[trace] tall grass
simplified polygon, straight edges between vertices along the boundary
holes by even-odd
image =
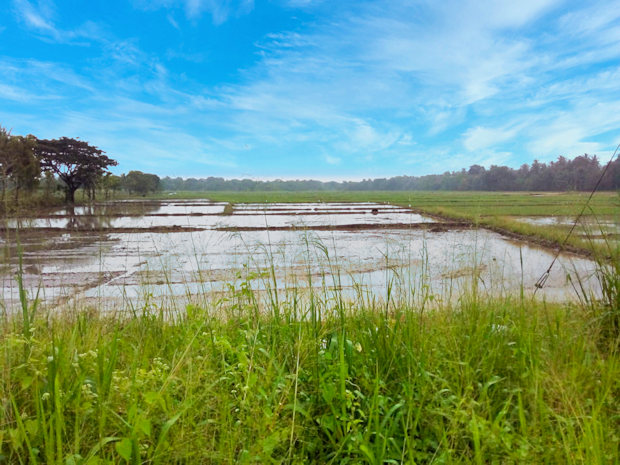
[[[15,314],[2,323],[0,366],[0,463],[387,463],[563,463],[606,464],[619,462],[620,363],[617,334],[601,339],[604,320],[594,320],[579,307],[506,297],[494,298],[470,292],[425,310],[397,299],[351,299],[339,290],[337,275],[320,290],[313,290],[309,299],[296,299],[295,294],[271,295],[264,306],[249,282],[230,286],[228,293],[202,306],[189,306],[180,314],[148,306],[124,317],[106,316],[95,309],[33,316],[27,320]]]
[[[601,299],[594,299],[580,281],[576,289],[582,307],[586,309],[591,316],[601,328],[603,336],[616,342],[616,346],[620,341],[619,337],[620,333],[620,241],[616,241],[606,238],[604,228],[599,225],[597,234],[592,229],[588,230],[586,239],[590,242],[596,263],[596,277],[600,287]],[[599,247],[594,248],[594,242],[599,237],[603,238],[601,243],[595,245]]]

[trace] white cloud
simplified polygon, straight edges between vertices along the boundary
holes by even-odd
[[[454,8],[457,14],[453,15],[447,14],[448,18],[460,17],[462,23],[469,19],[475,27],[480,26],[495,30],[507,28],[517,28],[528,25],[536,20],[542,15],[561,2],[561,0],[523,0],[516,2],[509,0],[494,0],[478,1],[472,0],[464,2],[457,0],[444,3],[444,8]]]
[[[570,37],[570,36],[580,39],[596,40],[599,44],[604,43],[608,43],[617,37],[620,30],[620,25],[618,21],[620,18],[620,5],[616,2],[605,2],[598,1],[583,3],[583,7],[577,10],[571,11],[562,15],[558,23],[559,27]]]
[[[539,117],[537,122],[528,129],[527,147],[530,153],[543,159],[551,159],[560,155],[575,156],[585,153],[594,154],[600,154],[609,151],[611,146],[617,143],[617,131],[620,126],[620,100],[609,102],[599,102],[583,100],[574,106],[570,111],[560,111]],[[615,133],[607,137],[600,138],[600,136],[609,133]]]
[[[171,14],[168,14],[166,18],[167,18],[168,22],[176,29],[180,31],[181,30],[179,25],[178,23]]]
[[[36,7],[27,0],[14,0],[13,2],[16,13],[21,20],[30,28],[37,30],[42,33],[50,36],[55,39],[60,39],[62,35],[61,32],[56,29],[51,18],[52,14],[52,9],[49,3],[39,3]]]
[[[341,163],[341,158],[336,157],[328,155],[325,155],[324,158],[327,164],[328,163],[330,165],[337,165]]]
[[[517,128],[504,129],[496,128],[492,128],[477,126],[478,127],[468,129],[464,134],[464,140],[463,144],[467,150],[471,152],[489,148],[514,138],[518,130]]]
[[[162,8],[175,9],[182,8],[187,18],[193,21],[200,19],[205,13],[211,16],[213,24],[219,25],[225,22],[232,16],[240,16],[250,13],[254,7],[254,0],[134,0],[134,5],[139,8],[145,10],[156,10]],[[175,28],[176,21],[169,15],[168,19]]]
[[[11,85],[0,83],[0,99],[10,100],[17,102],[32,102],[43,98],[52,99],[55,97],[49,96],[45,96],[45,97],[31,93],[29,90],[19,87]]]
[[[411,146],[416,144],[411,133],[404,133],[400,138],[397,143],[400,145],[405,146]]]
[[[100,28],[98,24],[92,21],[87,21],[76,27],[69,29],[58,27],[55,20],[57,15],[55,14],[56,6],[52,0],[38,0],[37,2],[26,0],[13,0],[13,11],[18,20],[25,25],[27,29],[33,31],[43,40],[55,43],[74,45],[87,46],[93,43],[104,43],[110,39],[105,38],[107,34]]]
[[[350,129],[342,128],[347,136],[347,140],[337,144],[337,146],[351,153],[365,153],[380,152],[393,146],[401,140],[402,136],[401,132],[386,130],[380,130],[374,127],[367,121],[359,119],[355,119],[349,123]]]

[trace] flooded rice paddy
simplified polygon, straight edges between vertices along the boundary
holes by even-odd
[[[575,233],[585,238],[591,238],[596,240],[607,239],[615,241],[620,238],[620,224],[617,219],[606,217],[599,218],[594,216],[587,215],[577,219],[570,216],[545,216],[515,217],[517,221],[543,227],[550,226],[560,226],[569,229],[575,224]]]
[[[126,201],[55,210],[42,215],[5,220],[2,231],[3,265],[0,274],[2,305],[9,308],[17,303],[18,244],[22,250],[23,276],[26,289],[48,306],[85,302],[105,308],[154,300],[182,302],[229,288],[277,289],[288,292],[319,288],[326,292],[336,289],[347,295],[386,297],[388,292],[406,297],[432,295],[439,299],[452,298],[474,284],[480,291],[492,293],[532,293],[537,280],[553,260],[553,251],[505,238],[496,233],[455,222],[439,221],[398,206],[368,203],[308,203],[238,204],[233,207],[224,202],[176,201]],[[571,280],[596,294],[595,265],[591,260],[562,253],[540,295],[553,301],[576,298]]]

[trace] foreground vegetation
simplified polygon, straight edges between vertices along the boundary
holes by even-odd
[[[77,464],[116,463],[558,463],[610,464],[620,462],[620,359],[616,309],[602,303],[586,305],[553,305],[520,299],[479,297],[474,290],[454,304],[444,303],[428,308],[426,298],[414,306],[391,301],[346,301],[340,293],[326,290],[307,299],[272,297],[261,304],[247,282],[216,301],[178,313],[150,306],[126,315],[101,315],[97,309],[42,315],[26,304],[21,317],[6,315],[1,325],[0,388],[0,462]]]

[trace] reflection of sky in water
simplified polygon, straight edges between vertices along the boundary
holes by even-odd
[[[382,212],[378,214],[361,213],[343,214],[297,215],[275,214],[266,215],[258,213],[253,215],[207,216],[151,216],[108,218],[103,219],[91,218],[83,218],[79,223],[66,218],[43,218],[19,220],[19,228],[69,228],[73,226],[94,229],[117,228],[145,228],[178,226],[211,229],[226,227],[262,227],[269,226],[276,227],[291,226],[304,227],[302,226],[324,225],[333,226],[353,224],[375,224],[418,223],[433,222],[433,220],[414,213],[390,213]],[[18,221],[13,219],[9,226],[15,227]]]
[[[338,226],[350,224],[374,224],[419,223],[434,221],[397,206],[370,203],[348,204],[343,203],[273,204],[239,204],[235,206],[233,215],[222,215],[226,203],[207,203],[203,200],[183,202],[122,202],[89,207],[75,207],[73,216],[68,209],[58,209],[46,217],[13,219],[7,224],[13,228],[75,228],[96,230],[110,228],[148,228],[177,226],[208,229],[234,227],[281,227],[294,226],[298,227],[319,225]]]
[[[479,288],[492,292],[517,292],[522,282],[527,293],[552,260],[552,252],[513,242],[487,230],[434,232],[417,230],[313,231],[251,231],[232,233],[208,229],[203,231],[164,233],[139,232],[104,234],[63,234],[24,244],[27,285],[33,290],[41,283],[41,297],[50,300],[61,295],[72,296],[78,286],[86,297],[121,297],[140,298],[146,294],[161,295],[194,293],[220,289],[240,272],[267,270],[273,263],[279,287],[308,286],[308,274],[312,274],[313,286],[321,285],[322,281],[333,284],[332,271],[337,270],[342,285],[351,292],[356,288],[384,294],[390,282],[395,284],[394,291],[420,290],[423,283],[428,284],[432,292],[444,296],[458,292],[477,271]],[[314,225],[409,223],[433,221],[414,213],[381,212],[377,215],[359,213],[344,215],[255,215],[191,217],[158,217],[154,216],[111,218],[114,227],[145,227],[149,225],[266,226],[309,224]],[[578,275],[588,287],[597,288],[591,278],[595,264],[588,260],[562,254],[541,294],[551,299],[572,298],[573,292],[566,280],[567,274]],[[11,274],[2,275],[5,299],[17,295]],[[157,212],[185,207],[176,200],[149,211]],[[266,285],[264,279],[253,280],[253,287],[260,289]],[[204,202],[191,208],[208,208]],[[34,221],[68,221],[57,218]],[[347,204],[340,204],[340,208],[348,208]]]
[[[611,232],[620,232],[620,223],[610,218],[595,218],[584,216],[578,221],[578,226],[581,230],[585,230],[594,233],[600,232],[601,230]],[[558,216],[542,216],[540,217],[514,217],[517,221],[534,225],[545,226],[572,226],[575,221],[576,217]]]

